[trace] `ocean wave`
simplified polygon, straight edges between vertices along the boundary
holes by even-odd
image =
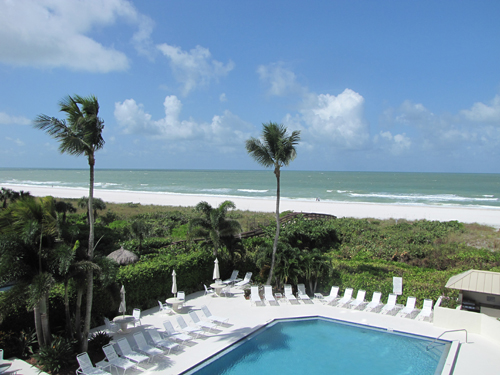
[[[58,185],[65,186],[70,184],[59,181],[38,181],[26,180],[22,180],[10,179],[12,180],[7,180],[4,182],[8,184],[25,185],[39,186],[52,185]]]
[[[252,193],[264,193],[270,191],[268,190],[263,190],[247,189],[237,189],[237,191]]]
[[[201,189],[199,190],[203,192],[214,193],[227,193],[232,191],[232,189],[228,188],[207,188],[205,189]]]
[[[448,202],[446,201],[465,202],[488,201],[498,201],[498,198],[492,198],[484,197],[480,198],[468,197],[464,197],[451,194],[426,195],[412,194],[407,195],[399,194],[370,193],[365,194],[359,193],[350,193],[349,196],[359,198],[378,198],[396,200],[414,200],[435,201]]]

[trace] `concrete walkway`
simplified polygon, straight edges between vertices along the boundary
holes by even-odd
[[[278,306],[254,306],[243,297],[243,291],[233,288],[233,297],[219,297],[205,296],[202,291],[187,296],[183,309],[180,313],[188,324],[193,324],[187,312],[195,310],[200,318],[205,317],[200,309],[202,305],[207,305],[213,315],[229,318],[229,323],[214,334],[209,333],[185,346],[179,351],[171,353],[167,356],[157,356],[149,363],[140,365],[142,371],[131,369],[127,370],[127,375],[146,374],[179,374],[218,352],[275,318],[321,316],[383,328],[387,328],[435,338],[444,332],[444,329],[435,327],[430,323],[374,313],[369,313],[324,305],[318,300],[313,299],[311,304],[291,305],[285,301],[280,301]],[[466,344],[464,332],[448,333],[443,339],[462,342],[453,375],[467,375],[472,373],[485,375],[498,373],[500,366],[500,346],[480,335],[470,333]],[[160,312],[158,305],[150,309],[142,312],[141,326],[128,328],[127,334],[114,334],[114,341],[126,336],[133,345],[133,333],[150,328],[156,328],[163,332],[163,321],[168,320],[177,328],[175,316]],[[34,375],[39,374],[37,370],[25,368],[18,374]],[[104,326],[93,328],[93,330],[105,330]],[[123,371],[118,369],[118,374],[122,375]],[[116,374],[117,370],[113,369],[112,373]]]
[[[218,330],[217,334],[207,333],[203,338],[194,340],[191,345],[161,358],[157,357],[148,365],[141,365],[145,374],[180,374],[200,362],[213,355],[275,318],[281,318],[315,316],[321,316],[383,328],[387,328],[435,338],[445,331],[441,328],[434,327],[431,323],[392,316],[334,307],[322,304],[319,300],[313,299],[311,304],[291,305],[285,301],[280,301],[278,306],[254,306],[243,297],[243,291],[233,288],[234,295],[228,298],[222,297],[204,296],[203,291],[188,295],[184,307],[180,313],[188,324],[193,324],[187,312],[195,310],[200,318],[205,317],[200,309],[202,305],[207,305],[214,316],[229,317],[229,324]],[[458,340],[462,343],[453,374],[458,375],[474,373],[487,374],[497,374],[500,367],[499,345],[479,335],[469,334],[468,343],[465,343],[465,332],[448,333],[443,338],[447,340]],[[159,306],[142,312],[141,327],[130,328],[126,335],[115,334],[114,341],[125,336],[133,343],[132,335],[139,330],[155,327],[163,331],[163,320],[170,320],[177,329],[175,317],[159,311]],[[141,372],[128,370],[127,374],[138,374]]]

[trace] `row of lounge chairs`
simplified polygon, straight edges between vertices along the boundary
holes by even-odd
[[[359,290],[355,299],[352,298],[353,288],[346,288],[342,297],[338,296],[339,286],[332,286],[330,294],[323,299],[323,303],[338,307],[344,307],[362,310],[366,312],[378,312],[382,314],[386,314],[395,315],[399,317],[407,317],[419,320],[423,320],[432,316],[433,300],[429,299],[424,300],[422,310],[416,309],[416,297],[408,297],[406,305],[401,308],[401,305],[397,305],[397,294],[389,294],[386,305],[381,302],[382,292],[374,292],[370,302],[365,301],[366,290]],[[441,297],[435,305],[439,307]]]
[[[125,337],[120,338],[116,342],[120,351],[119,355],[115,349],[114,343],[110,343],[102,347],[106,358],[105,361],[99,363],[99,367],[94,367],[87,353],[81,353],[77,357],[80,366],[76,374],[109,375],[104,369],[108,367],[122,369],[124,374],[130,367],[142,371],[137,365],[146,361],[150,362],[155,356],[162,355],[169,355],[171,350],[176,350],[182,345],[191,340],[199,338],[199,336],[206,332],[214,334],[217,333],[217,328],[228,322],[229,318],[214,316],[210,311],[207,306],[202,306],[201,310],[205,317],[205,320],[200,319],[195,311],[190,311],[189,315],[192,321],[192,325],[187,324],[182,315],[176,315],[175,318],[179,328],[178,332],[169,320],[164,321],[163,324],[165,331],[160,332],[155,329],[146,329],[133,334],[134,349],[130,345],[129,340]],[[146,338],[146,331],[149,336],[149,344]]]
[[[321,299],[326,304],[334,306],[360,310],[367,312],[374,312],[402,317],[416,318],[418,320],[423,320],[432,316],[433,301],[425,298],[422,310],[416,309],[416,297],[408,297],[406,306],[397,305],[397,294],[389,294],[386,305],[381,302],[382,292],[374,292],[371,301],[365,301],[366,290],[358,290],[356,298],[353,298],[353,288],[346,288],[342,297],[338,296],[339,286],[332,286],[330,294]],[[250,298],[251,304],[265,306],[265,301],[272,305],[279,305],[272,291],[271,285],[264,285],[264,298],[261,298],[258,286],[252,286]],[[299,304],[299,300],[305,303],[313,303],[310,298],[306,293],[304,284],[297,284],[297,297],[293,294],[291,285],[285,283],[283,298],[291,304]],[[441,302],[439,298],[437,305]]]

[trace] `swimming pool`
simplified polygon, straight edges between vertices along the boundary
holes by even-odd
[[[433,341],[424,337],[348,323],[331,319],[314,317],[310,318],[277,320],[271,323],[201,364],[190,370],[186,374],[206,375],[223,374],[239,375],[252,373],[259,374],[303,374],[307,373],[318,374],[406,374],[419,375],[440,373],[451,343],[442,339],[426,348]]]

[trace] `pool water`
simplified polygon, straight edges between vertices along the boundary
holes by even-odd
[[[235,375],[254,374],[377,374],[389,375],[404,374],[418,375],[439,373],[450,346],[449,342],[441,340],[432,344],[429,351],[426,347],[432,342],[428,338],[346,323],[324,318],[308,318],[274,322],[227,349],[188,372],[188,374],[204,375],[227,374]]]

